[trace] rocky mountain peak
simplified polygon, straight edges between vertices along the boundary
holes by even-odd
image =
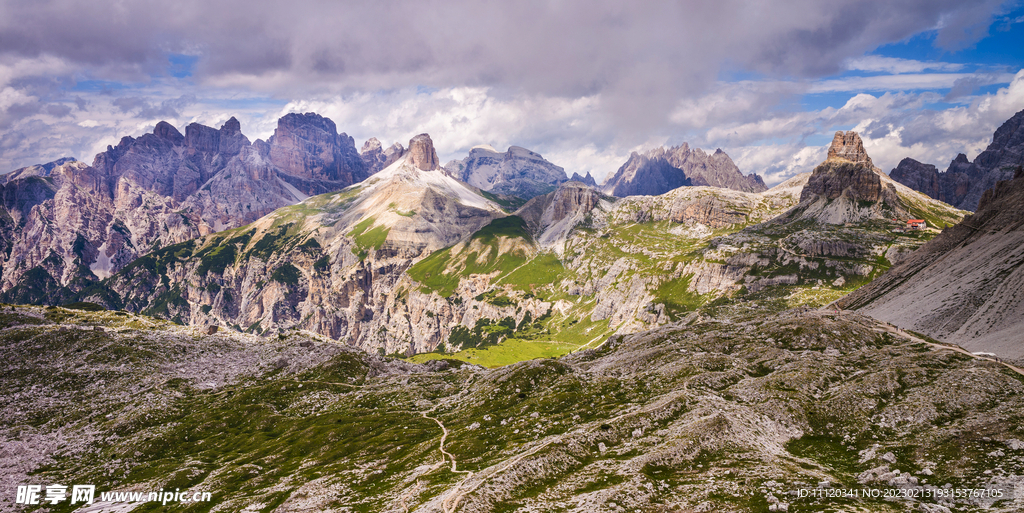
[[[890,177],[912,188],[963,210],[973,210],[977,209],[984,191],[993,187],[1000,181],[1011,179],[1017,166],[1024,165],[1024,109],[1001,125],[994,133],[992,143],[971,162],[965,154],[960,153],[950,163],[945,172],[940,173],[936,171],[925,180],[921,180],[916,174],[892,171]]]
[[[553,191],[560,184],[568,180],[564,169],[546,160],[538,153],[519,146],[511,146],[504,152],[499,152],[489,144],[481,144],[473,147],[466,158],[449,162],[445,167],[445,171],[451,176],[483,190],[498,194],[528,199]]]
[[[843,196],[851,200],[877,202],[882,198],[882,185],[879,173],[875,172],[870,158],[864,149],[859,135],[852,131],[846,132],[838,131],[829,149],[826,161],[816,167],[801,194],[801,202],[818,197],[833,200]]]
[[[155,126],[153,134],[160,139],[166,140],[175,145],[177,145],[184,141],[185,137],[172,125],[165,121],[161,121]]]
[[[860,135],[853,131],[837,131],[831,144],[828,150],[828,159],[841,159],[856,163],[865,164],[870,167],[874,165],[864,148]]]
[[[439,160],[437,156],[431,139],[429,135],[424,133],[416,136],[411,139],[409,143],[409,163],[419,169],[425,171],[436,170],[440,168]]]
[[[221,133],[227,135],[236,135],[241,133],[240,126],[240,122],[233,116],[224,123],[220,129]]]
[[[801,191],[799,204],[778,219],[782,221],[801,219],[811,219],[828,224],[858,223],[873,219],[907,219],[914,215],[909,209],[922,201],[927,202],[926,198],[906,188],[898,189],[897,183],[872,165],[858,135],[853,131],[837,133],[825,160],[814,169]],[[909,161],[902,164],[908,170],[917,161]],[[914,199],[905,200],[905,195]],[[917,169],[924,173],[928,169]]]
[[[1013,147],[1019,147],[1024,145],[1024,110],[1018,112],[1012,117],[1001,125],[994,133],[992,142],[986,149],[986,151],[997,151]]]
[[[360,150],[359,154],[363,155],[369,153],[369,152],[380,151],[382,150],[382,145],[380,141],[374,137],[372,137],[366,141]]]
[[[378,139],[371,137],[363,145],[359,153],[361,158],[366,165],[369,174],[373,174],[387,167],[400,158],[404,153],[404,148],[401,144],[397,142],[384,150],[382,143]]]
[[[573,181],[580,182],[592,187],[596,187],[597,185],[596,180],[592,176],[590,172],[588,171],[585,176],[581,176],[575,171],[569,181]]]
[[[660,147],[641,153],[633,152],[628,160],[614,175],[610,176],[603,186],[604,192],[621,197],[632,195],[659,195],[682,186],[705,186],[725,188],[746,192],[761,192],[768,189],[761,178],[755,174],[744,175],[726,153],[719,148],[711,155],[699,148],[690,148],[686,142],[671,148]]]
[[[74,157],[63,157],[48,163],[34,165],[17,169],[0,177],[0,183],[5,183],[10,181],[31,176],[51,176],[53,170],[58,167],[71,162],[77,162]]]
[[[349,184],[363,180],[368,176],[367,167],[356,150],[353,139],[345,134],[338,134],[334,121],[314,113],[290,113],[279,119],[274,135],[267,141],[270,146],[269,156],[272,163],[287,174],[309,180],[339,181]],[[307,193],[316,192],[311,189],[307,189]]]
[[[242,147],[249,145],[249,140],[240,132],[240,124],[232,118],[218,130],[198,123],[191,123],[186,127],[185,144],[188,148],[190,153],[198,152],[212,154],[220,153],[227,156],[238,154]]]

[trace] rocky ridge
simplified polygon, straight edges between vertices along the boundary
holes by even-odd
[[[573,173],[572,177],[570,177],[570,181],[576,181],[584,184],[588,186],[597,188],[597,184],[596,180],[592,177],[590,172],[588,171],[585,176],[581,176],[576,172]]]
[[[410,140],[410,150],[388,168],[340,192],[315,197],[277,211],[252,224],[160,250],[122,270],[99,290],[84,291],[79,298],[192,324],[213,324],[266,335],[298,328],[310,330],[366,350],[407,354],[480,348],[508,339],[548,341],[580,348],[592,347],[612,333],[632,333],[681,319],[701,305],[727,295],[771,302],[779,294],[792,294],[789,306],[827,302],[864,283],[932,236],[931,231],[902,235],[874,219],[848,226],[808,226],[802,219],[780,223],[774,218],[796,206],[812,175],[800,176],[763,193],[749,193],[711,187],[680,188],[663,195],[615,199],[577,182],[562,183],[554,192],[534,198],[510,217],[479,190],[436,168],[436,154],[427,135]],[[958,222],[957,212],[918,194],[919,210],[934,219]]]
[[[418,305],[410,295],[412,286],[404,273],[413,261],[464,240],[506,213],[477,190],[446,175],[437,165],[437,158],[428,135],[414,136],[405,155],[383,171],[340,192],[317,196],[277,211],[252,224],[163,249],[122,270],[105,284],[117,301],[108,304],[156,314],[188,324],[231,326],[263,334],[297,327],[310,330],[370,351],[382,349],[389,353],[431,351],[441,340],[442,322],[461,309],[438,297]],[[103,302],[103,295],[84,294],[87,299]],[[486,310],[473,315],[493,313]]]
[[[896,227],[912,217],[919,218],[925,215],[924,210],[944,209],[943,222],[959,217],[952,207],[941,208],[941,204],[894,181],[873,165],[857,133],[840,131],[836,133],[828,151],[828,158],[815,168],[801,194],[799,204],[791,211],[779,218],[778,222],[791,222],[800,218],[828,224],[856,223],[872,220],[891,220]]]
[[[558,185],[567,181],[564,169],[547,161],[538,153],[513,145],[504,154],[487,145],[473,147],[465,159],[447,163],[444,168],[454,177],[485,191],[528,199],[550,192]]]
[[[1013,179],[999,182],[981,196],[977,212],[951,227],[876,280],[839,301],[844,308],[856,309],[897,326],[915,330],[944,341],[958,344],[972,351],[991,352],[1007,358],[1024,359],[1024,344],[1020,343],[1019,334],[1024,327],[1024,306],[1019,293],[1024,289],[1024,178],[1024,168],[1018,168]]]
[[[633,152],[625,164],[613,175],[609,177],[601,187],[605,193],[619,197],[638,195],[659,195],[682,186],[708,186],[731,189],[746,192],[760,192],[768,190],[761,177],[755,174],[744,176],[726,153],[719,149],[709,155],[699,148],[691,149],[686,142],[681,145],[670,148],[661,147],[642,153]]]
[[[10,301],[58,303],[110,275],[138,257],[162,247],[252,222],[280,207],[296,203],[311,194],[337,190],[367,176],[365,165],[355,152],[351,138],[337,133],[332,121],[314,114],[284,116],[270,142],[249,143],[236,119],[230,118],[219,130],[192,122],[183,134],[166,122],[157,123],[153,132],[137,138],[127,137],[96,156],[91,166],[70,158],[19,170],[5,176],[3,187],[4,206],[15,227],[7,231],[4,240],[9,251],[3,256],[0,296]]]
[[[940,173],[934,166],[920,163],[912,159],[905,159],[889,174],[893,179],[923,193],[964,210],[973,211],[977,209],[982,195],[985,191],[994,187],[997,182],[1010,179],[1017,166],[1024,165],[1024,109],[1005,122],[996,130],[988,147],[971,162],[962,152],[950,164],[945,172]]]

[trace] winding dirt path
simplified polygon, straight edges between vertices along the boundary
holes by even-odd
[[[934,343],[920,338],[902,329],[898,329],[877,320],[879,329],[876,330],[896,335],[910,340],[928,345],[937,350],[947,350],[961,353],[976,359],[988,361],[1000,364],[1020,375],[1024,376],[1024,370],[1006,362],[980,355],[975,354],[959,346]]]

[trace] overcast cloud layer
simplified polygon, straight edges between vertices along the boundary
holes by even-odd
[[[760,172],[770,184],[812,168],[821,158],[831,130],[854,128],[862,132],[875,163],[887,170],[907,155],[941,166],[961,150],[973,157],[988,141],[995,126],[1024,107],[1024,79],[1018,69],[961,62],[926,61],[873,54],[881,46],[925,35],[950,55],[967,51],[996,27],[1016,23],[1015,2],[944,0],[893,1],[687,2],[556,1],[538,2],[218,2],[185,0],[176,2],[70,1],[32,2],[0,1],[0,172],[69,155],[86,160],[122,136],[141,134],[163,118],[182,128],[192,120],[216,126],[234,114],[250,138],[268,138],[282,113],[314,110],[333,119],[360,144],[372,135],[387,144],[430,132],[443,159],[462,158],[474,144],[517,145],[535,149],[570,173],[591,171],[599,180],[619,167],[632,150],[680,142],[728,151],[745,172]],[[820,108],[793,106],[809,95],[845,95],[844,103]]]

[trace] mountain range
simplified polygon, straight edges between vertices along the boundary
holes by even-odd
[[[934,165],[924,164],[910,158],[903,159],[889,174],[893,179],[923,193],[964,210],[975,211],[985,191],[995,186],[997,182],[1011,179],[1016,169],[1024,164],[1024,111],[1021,111],[1002,124],[996,131],[989,146],[971,162],[962,152],[951,162],[945,172],[940,173]]]
[[[95,157],[92,166],[66,158],[50,164],[20,169],[4,176],[3,191],[4,207],[13,224],[6,243],[11,250],[3,256],[2,299],[13,302],[59,302],[153,250],[255,221],[281,207],[297,203],[312,195],[339,189],[370,176],[350,137],[337,133],[333,122],[314,114],[283,116],[270,140],[250,143],[233,117],[218,130],[194,123],[187,126],[185,136],[167,122],[158,123],[152,133],[136,138],[126,137]]]
[[[476,148],[460,163],[441,166],[430,135],[415,135],[406,146],[370,140],[360,150],[326,118],[304,113],[283,117],[271,139],[249,143],[233,119],[217,129],[190,124],[184,136],[168,123],[99,154],[91,165],[68,159],[18,170],[4,179],[0,223],[5,302],[0,319],[0,479],[9,490],[28,484],[91,483],[101,491],[168,490],[213,491],[212,502],[174,505],[185,511],[332,511],[455,512],[528,511],[1021,511],[1024,467],[1024,375],[1019,344],[1024,177],[1021,170],[982,193],[973,215],[901,184],[875,167],[857,132],[837,132],[821,164],[770,189],[729,166],[728,156],[680,147],[632,155],[610,190],[552,164],[530,150]],[[891,490],[896,496],[834,496],[839,490]],[[161,508],[99,500],[93,509]],[[652,182],[667,191],[619,195]],[[696,182],[732,178],[733,188]],[[0,502],[0,511],[21,511],[11,500]],[[997,490],[1004,495],[950,492],[957,490]],[[1002,131],[989,148],[1006,147]]]
[[[105,280],[82,287],[73,298],[193,325],[217,325],[265,335],[299,329],[320,333],[366,351],[408,355],[483,347],[510,338],[554,341],[586,348],[614,334],[634,333],[679,320],[696,307],[724,296],[769,294],[777,288],[825,288],[830,293],[853,290],[928,239],[928,232],[910,235],[892,232],[892,218],[926,217],[938,226],[957,223],[963,213],[893,182],[871,165],[858,136],[852,132],[835,136],[828,160],[815,170],[764,192],[744,192],[716,187],[680,187],[661,195],[615,198],[577,181],[562,182],[551,192],[535,197],[514,211],[494,195],[452,177],[450,169],[441,168],[430,137],[421,133],[388,167],[337,192],[316,196],[277,210],[252,223],[161,247],[127,264]],[[538,155],[513,148],[506,156],[528,156],[536,164]],[[478,162],[494,152],[473,150],[471,162]],[[802,221],[810,220],[820,227],[809,231]]]
[[[747,192],[761,192],[767,189],[761,177],[755,174],[743,175],[728,155],[720,149],[710,155],[698,148],[690,149],[688,144],[684,144],[670,148],[661,147],[642,153],[633,152],[625,164],[602,185],[602,191],[620,197],[634,195],[658,195],[682,186],[707,186],[732,189]]]

